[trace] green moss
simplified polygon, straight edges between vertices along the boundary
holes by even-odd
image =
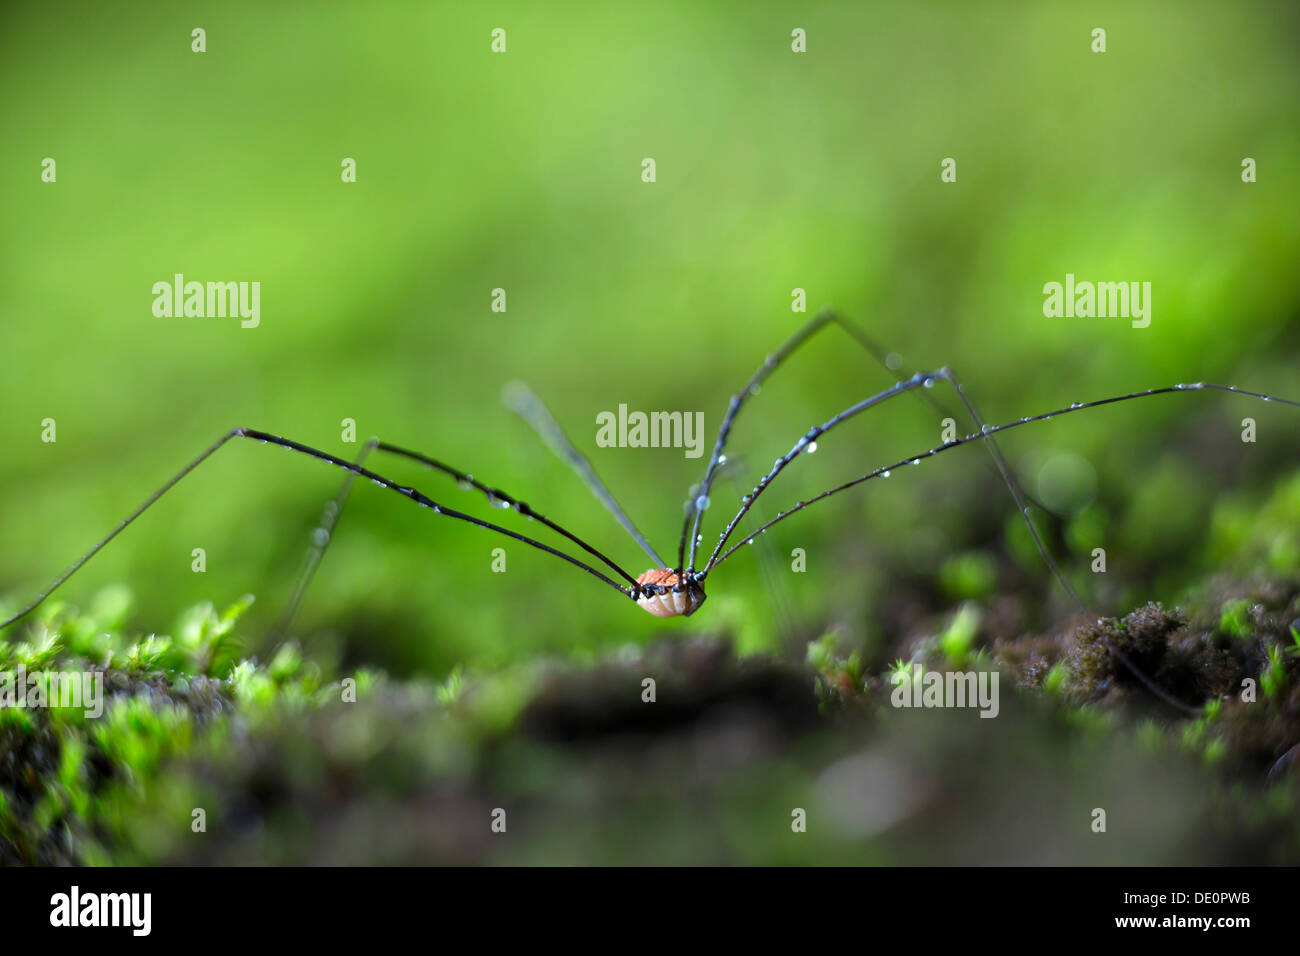
[[[1249,639],[1252,633],[1252,627],[1249,616],[1251,604],[1248,600],[1236,598],[1224,602],[1221,609],[1219,624],[1220,633],[1242,640]]]
[[[1059,759],[1089,785],[1109,754],[1130,745],[1153,760],[1182,762],[1196,790],[1240,808],[1236,817],[1273,832],[1289,831],[1293,819],[1275,811],[1260,817],[1255,793],[1272,767],[1275,783],[1291,773],[1280,759],[1300,738],[1299,646],[1288,624],[1296,614],[1295,590],[1265,590],[1251,597],[1250,635],[1227,638],[1218,628],[1222,597],[1186,613],[1151,604],[1127,615],[1053,633],[996,637],[977,649],[977,634],[1001,626],[991,612],[966,603],[935,631],[930,621],[879,652],[907,655],[876,674],[864,670],[861,651],[830,630],[806,644],[801,665],[763,656],[737,657],[725,639],[669,640],[579,665],[535,660],[485,673],[454,669],[443,681],[395,680],[373,669],[341,674],[288,641],[266,661],[232,656],[247,598],[219,612],[209,603],[185,611],[169,634],[130,635],[122,591],[103,600],[109,623],[66,606],[53,609],[0,647],[6,666],[101,674],[107,698],[102,717],[90,720],[77,708],[0,709],[0,863],[396,862],[569,861],[777,859],[916,859],[913,843],[893,857],[886,841],[847,846],[818,815],[808,844],[787,845],[789,803],[818,813],[816,795],[856,779],[854,767],[887,768],[921,788],[936,774],[952,775],[945,786],[965,792],[993,774],[1014,788],[1018,774]],[[888,704],[893,674],[921,674],[927,668],[998,667],[1017,679],[1003,684],[1001,713],[993,728],[949,714],[895,709]],[[546,820],[519,844],[466,835],[497,806],[510,806],[513,820]],[[1113,646],[1200,713],[1191,719],[1168,710],[1116,663]],[[1125,785],[1145,790],[1153,762],[1122,769]],[[1249,704],[1236,692],[1247,677],[1259,683],[1259,699]],[[713,800],[734,800],[706,819],[699,812]],[[643,697],[646,678],[656,680],[657,701]],[[788,821],[770,835],[761,829],[768,818]],[[199,809],[207,821],[207,834],[191,829]],[[373,845],[355,832],[388,834]],[[1293,787],[1281,805],[1297,809]],[[1148,712],[1130,725],[1132,706]]]
[[[1282,650],[1278,645],[1270,645],[1267,650],[1268,665],[1260,676],[1260,686],[1270,700],[1280,700],[1288,687],[1289,680]]]
[[[1073,686],[1083,698],[1090,699],[1106,693],[1118,684],[1125,685],[1138,682],[1138,678],[1123,666],[1112,651],[1118,651],[1144,672],[1154,673],[1160,669],[1168,653],[1171,636],[1186,624],[1186,619],[1179,612],[1168,612],[1158,603],[1153,602],[1122,618],[1102,618],[1079,629],[1068,655],[1068,663],[1074,678]]]
[[[978,606],[971,602],[967,602],[961,607],[939,639],[939,646],[950,666],[956,669],[964,668],[971,657],[975,639],[979,629],[981,616]]]
[[[805,655],[806,664],[817,674],[816,692],[823,709],[835,702],[843,702],[859,698],[866,690],[863,680],[861,654],[855,649],[844,655],[838,633],[831,631],[808,643]]]
[[[1070,679],[1070,669],[1064,662],[1059,662],[1051,667],[1043,681],[1043,688],[1045,692],[1054,695],[1061,694],[1068,687]]]
[[[113,854],[103,847],[131,845],[130,833],[148,823],[139,816],[141,807],[176,791],[178,783],[166,774],[176,761],[218,754],[236,723],[306,700],[320,688],[320,668],[302,661],[294,645],[285,645],[266,669],[249,660],[228,665],[238,619],[253,599],[246,597],[217,614],[209,603],[183,611],[174,634],[127,638],[122,629],[130,604],[125,590],[115,588],[97,597],[85,615],[66,605],[51,606],[30,626],[27,640],[0,644],[0,669],[10,674],[22,670],[27,683],[43,687],[47,696],[60,675],[101,683],[103,714],[87,716],[90,700],[80,707],[0,708],[0,791],[7,794],[0,809],[0,862],[65,863],[102,861]],[[224,679],[208,675],[225,671]]]

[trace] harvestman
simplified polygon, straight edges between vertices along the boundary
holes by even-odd
[[[291,621],[329,541],[331,533],[356,477],[362,477],[439,514],[500,534],[561,559],[595,577],[656,617],[690,616],[704,603],[706,578],[740,548],[777,523],[835,494],[975,441],[984,441],[1001,477],[1015,501],[1038,550],[1059,583],[1081,607],[1087,607],[1060,572],[1034,527],[1026,498],[992,437],[999,433],[1074,412],[1161,394],[1213,390],[1299,407],[1300,402],[1227,386],[1205,383],[1172,385],[1081,403],[994,426],[985,425],[957,377],[948,367],[899,378],[895,384],[862,400],[808,430],[742,500],[739,509],[724,528],[702,568],[697,566],[700,526],[732,426],[749,396],[804,342],[831,324],[840,326],[887,367],[892,367],[882,348],[830,309],[816,315],[763,362],[740,391],[732,395],[702,482],[692,489],[673,568],[654,550],[538,398],[520,382],[507,387],[506,402],[533,427],[556,454],[565,460],[656,565],[636,578],[601,551],[515,497],[479,481],[467,473],[422,454],[372,438],[352,463],[296,441],[244,426],[226,433],[164,484],[26,606],[0,624],[3,628],[26,616],[163,495],[233,438],[246,438],[292,450],[339,467],[349,472],[337,497],[328,505],[281,626]],[[974,432],[869,472],[799,502],[727,547],[740,522],[771,483],[799,456],[815,451],[817,440],[864,411],[906,393],[919,392],[940,408],[928,391],[941,382],[951,387],[975,427]],[[486,495],[492,505],[510,509],[553,530],[627,582],[623,584],[579,558],[527,536],[438,503],[414,487],[400,484],[362,466],[373,450],[416,461]],[[1111,651],[1156,694],[1177,707],[1187,708],[1166,695],[1112,646]]]

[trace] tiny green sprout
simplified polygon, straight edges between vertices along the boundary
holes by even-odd
[[[253,604],[253,595],[245,595],[217,614],[213,603],[204,602],[187,609],[182,615],[177,629],[178,635],[177,642],[193,669],[206,676],[227,676],[238,659],[241,642],[235,633],[235,627],[242,614]]]
[[[1062,660],[1054,665],[1043,679],[1043,688],[1048,694],[1057,695],[1063,692],[1068,685],[1071,676],[1069,666]]]
[[[1268,665],[1261,674],[1260,685],[1268,698],[1273,699],[1280,697],[1287,688],[1287,676],[1284,668],[1283,655],[1279,645],[1271,645],[1267,650]]]
[[[1242,598],[1236,598],[1224,602],[1221,608],[1219,628],[1220,632],[1240,640],[1250,639],[1252,632],[1249,617],[1250,602]]]
[[[386,679],[383,672],[368,668],[361,668],[353,673],[351,677],[354,682],[354,687],[357,699],[359,700],[367,696],[384,683]]]
[[[26,642],[20,643],[16,649],[16,655],[20,664],[30,671],[46,669],[54,660],[62,649],[61,634],[57,628],[51,628],[43,633],[38,640],[30,643]]]
[[[839,663],[840,668],[850,679],[854,685],[860,684],[862,680],[861,665],[861,658],[858,650],[853,650],[846,659]]]
[[[1292,646],[1287,649],[1288,656],[1296,657],[1300,655],[1300,628],[1293,624],[1290,628],[1290,632],[1293,642]]]
[[[127,651],[123,665],[126,669],[139,673],[145,673],[155,670],[162,659],[170,649],[172,643],[170,638],[153,635],[149,636],[137,642]]]
[[[1222,713],[1222,699],[1215,698],[1205,703],[1202,715],[1186,724],[1182,730],[1181,739],[1185,748],[1193,751],[1200,750],[1204,743],[1206,761],[1210,763],[1217,763],[1226,753],[1226,741],[1221,737],[1208,738],[1210,725],[1218,721]]]
[[[828,670],[833,666],[835,655],[836,634],[831,631],[808,643],[806,654],[806,660],[810,667],[823,672]]]
[[[939,643],[945,657],[951,666],[959,668],[965,665],[969,658],[980,623],[980,612],[977,606],[969,602],[961,607],[946,630],[940,638]]]
[[[440,702],[445,706],[454,703],[461,695],[464,680],[461,666],[457,664],[448,675],[447,680],[437,686],[437,691]]]
[[[237,701],[248,707],[257,707],[265,711],[271,709],[275,702],[275,684],[268,674],[259,670],[252,661],[244,660],[234,667],[229,678],[230,684]]]
[[[303,666],[303,660],[300,652],[296,644],[288,641],[279,648],[268,667],[269,674],[273,681],[278,684],[284,683],[297,677]]]
[[[1220,717],[1222,713],[1223,701],[1219,698],[1214,698],[1206,702],[1204,709],[1205,711],[1202,719],[1207,723],[1212,723],[1217,721]]]
[[[818,674],[815,685],[820,707],[837,697],[842,699],[865,691],[860,654],[855,649],[845,658],[839,657],[837,652],[839,643],[838,634],[833,630],[808,643],[806,654],[806,662]]]
[[[1206,726],[1203,720],[1199,719],[1189,723],[1183,727],[1181,735],[1182,744],[1186,749],[1194,751],[1199,749],[1206,735]]]

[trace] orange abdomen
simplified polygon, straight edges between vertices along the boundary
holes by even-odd
[[[645,572],[636,579],[639,585],[650,585],[670,589],[653,594],[643,594],[637,601],[638,606],[657,617],[689,616],[702,604],[706,596],[702,588],[688,577],[684,583],[675,572],[667,569],[653,569]]]

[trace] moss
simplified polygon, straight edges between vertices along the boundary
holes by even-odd
[[[1171,636],[1186,624],[1186,619],[1177,612],[1167,612],[1159,603],[1151,603],[1122,618],[1102,618],[1079,629],[1068,655],[1070,670],[1075,677],[1074,686],[1077,692],[1086,699],[1095,699],[1106,694],[1118,683],[1136,683],[1139,679],[1119,663],[1112,649],[1126,656],[1136,667],[1153,674],[1165,664]]]
[[[1223,603],[1220,615],[1219,631],[1227,635],[1241,640],[1249,639],[1252,633],[1252,629],[1249,615],[1251,606],[1249,601],[1239,598],[1234,598]]]
[[[855,649],[844,654],[838,634],[832,631],[815,640],[808,643],[805,658],[807,664],[815,674],[815,692],[821,709],[824,713],[830,708],[848,703],[861,702],[870,691],[864,680],[861,653]]]
[[[664,641],[588,662],[534,660],[483,674],[454,669],[443,681],[395,680],[377,671],[339,672],[290,641],[265,661],[239,656],[241,601],[220,612],[206,604],[185,611],[171,633],[132,636],[121,596],[101,602],[106,618],[57,607],[0,647],[3,666],[101,674],[108,701],[99,720],[70,709],[0,709],[0,863],[104,863],[681,862],[947,859],[952,846],[981,846],[982,859],[1035,860],[1003,806],[1009,788],[1042,793],[1037,767],[1087,790],[1109,774],[1112,793],[1145,793],[1160,806],[1195,792],[1195,805],[1178,809],[1198,862],[1300,862],[1300,774],[1300,644],[1290,629],[1298,608],[1295,582],[1271,582],[1238,589],[1216,584],[1181,611],[1151,603],[1126,616],[998,637],[1018,617],[969,604],[901,635],[887,648],[852,647],[835,630],[807,643],[799,661],[736,653],[725,637]],[[853,776],[859,763],[902,775],[923,818],[927,792],[979,793],[997,766],[998,786],[968,823],[1005,841],[993,846],[937,812],[892,851],[889,842],[856,843],[824,827],[795,851],[779,833],[762,837],[763,820],[809,804]],[[892,671],[997,666],[1006,677],[998,721],[892,708],[889,703]],[[1162,705],[1113,656],[1112,646],[1199,713],[1189,718]],[[1250,633],[1228,636],[1219,626],[1225,601],[1245,600]],[[497,807],[508,807],[521,842],[495,841],[485,822]],[[868,673],[863,658],[899,651],[895,665]],[[1147,863],[1184,859],[1154,844]],[[1071,844],[1084,861],[1099,844]],[[1256,682],[1254,701],[1243,699],[1243,680]],[[1114,760],[1129,747],[1145,758]],[[207,832],[191,827],[201,809]],[[1225,826],[1222,844],[1206,835]]]
[[[980,627],[981,615],[977,605],[969,602],[961,607],[939,639],[939,646],[949,665],[954,668],[959,669],[967,665],[972,653],[976,636]]]

